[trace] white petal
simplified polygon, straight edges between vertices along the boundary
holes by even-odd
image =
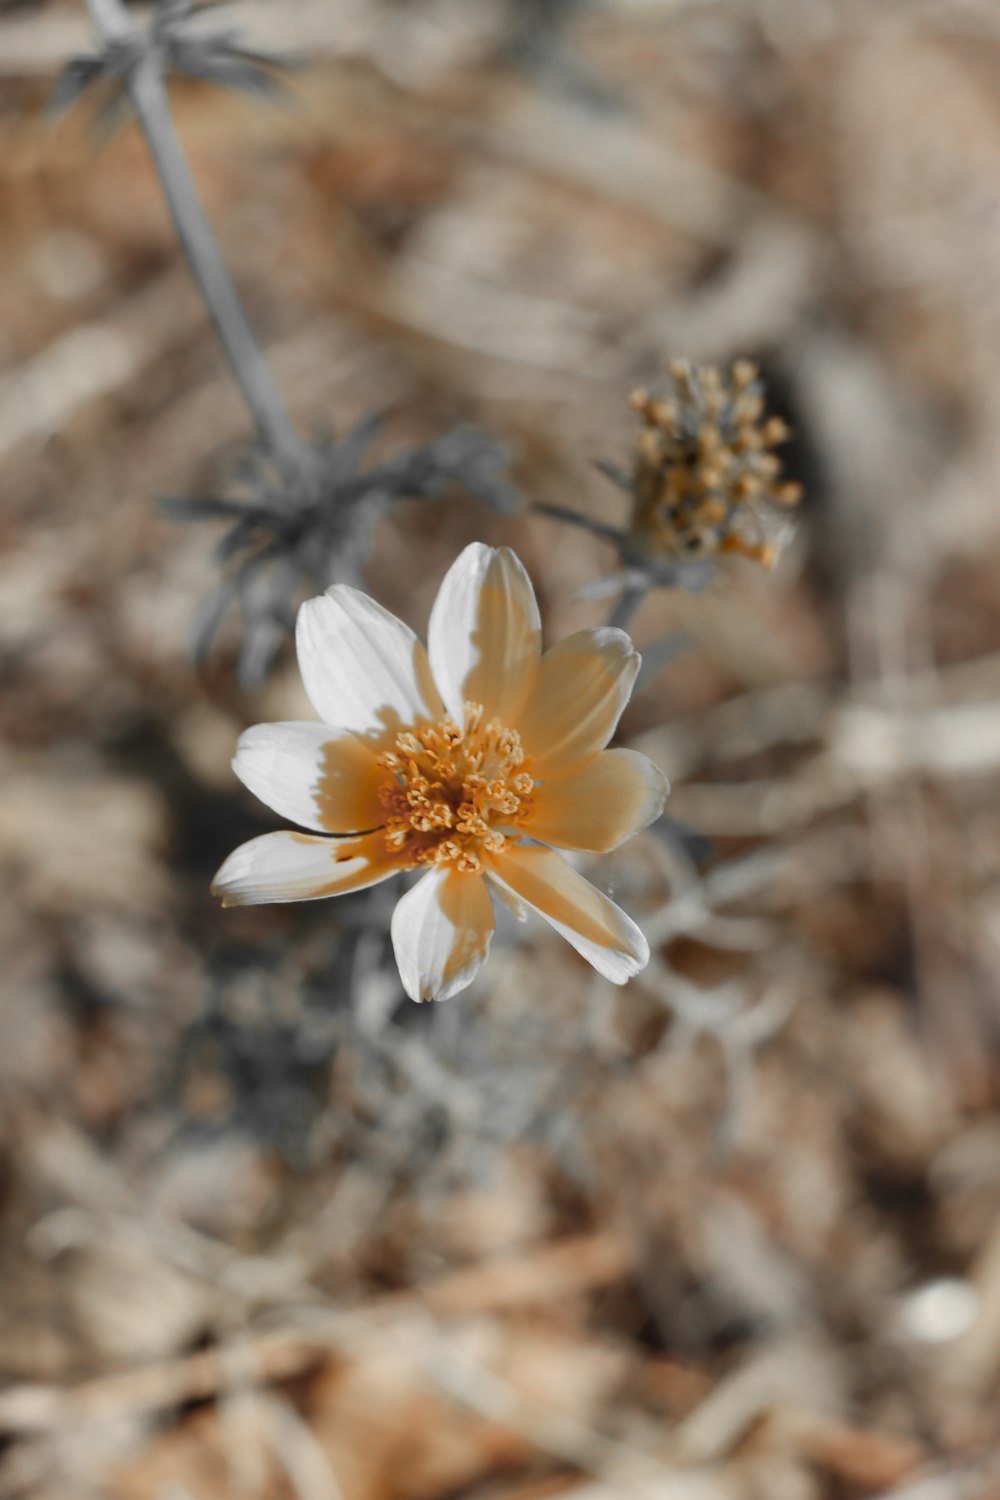
[[[346,585],[334,585],[323,595],[305,602],[298,613],[296,640],[299,664],[306,691],[319,717],[332,727],[363,736],[379,746],[392,739],[400,730],[421,722],[441,720],[443,709],[432,682],[426,652],[411,629],[368,596]]]
[[[494,549],[476,542],[465,549],[446,574],[431,613],[428,638],[430,659],[435,682],[451,716],[462,725],[464,704],[470,701],[484,705],[487,720],[495,716],[507,723],[529,692],[540,657],[541,627],[539,611],[530,579],[516,555],[508,548]]]
[[[341,894],[378,883],[402,868],[387,852],[383,835],[379,832],[359,838],[335,839],[284,831],[263,835],[237,848],[222,865],[211,887],[227,906],[311,900]]]
[[[508,847],[492,864],[488,879],[502,889],[508,889],[551,924],[599,972],[614,983],[623,984],[648,963],[649,946],[639,927],[616,905],[594,887],[557,854],[539,846],[517,845]]]
[[[405,991],[414,1000],[445,1000],[460,991],[472,981],[488,954],[494,923],[491,903],[483,877],[438,867],[426,874],[398,901],[391,923],[392,942]]]
[[[669,789],[664,775],[646,756],[626,748],[605,750],[575,768],[546,780],[536,787],[525,831],[536,839],[559,848],[604,852],[612,851],[660,815]]]
[[[608,744],[631,693],[641,660],[626,632],[613,627],[597,627],[576,632],[556,644],[542,658],[531,694],[513,726],[518,730],[535,775],[567,765],[596,754]]]
[[[311,829],[337,834],[357,833],[379,827],[386,819],[377,794],[387,774],[378,767],[375,750],[367,743],[317,722],[287,722],[254,726],[241,734],[233,764],[235,773],[254,795],[282,816]]]

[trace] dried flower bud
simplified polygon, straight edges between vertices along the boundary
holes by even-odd
[[[72,58],[57,81],[49,107],[56,113],[63,112],[95,86],[103,90],[105,99],[96,124],[107,134],[128,115],[128,83],[145,59],[152,59],[161,74],[179,74],[210,81],[269,101],[280,101],[287,93],[283,76],[294,65],[293,59],[264,52],[245,43],[238,28],[205,26],[204,17],[211,7],[194,5],[191,0],[160,0],[147,28],[125,31],[122,36],[104,44],[100,51]]]
[[[254,686],[263,679],[294,622],[296,607],[304,592],[321,590],[333,582],[361,583],[376,523],[402,499],[434,499],[461,490],[503,513],[515,510],[521,497],[505,478],[506,452],[501,444],[470,425],[458,427],[425,445],[383,462],[366,463],[368,451],[381,430],[381,416],[372,412],[337,444],[330,439],[309,446],[304,464],[288,471],[258,448],[245,455],[232,488],[220,496],[163,498],[161,508],[178,520],[231,522],[215,551],[223,576],[196,620],[193,645],[195,660],[205,659],[225,614],[238,601],[246,623],[237,671],[242,686]]]
[[[630,486],[634,504],[626,541],[633,558],[651,561],[677,561],[736,552],[771,567],[779,550],[775,509],[796,504],[802,493],[798,485],[779,482],[782,465],[773,449],[790,438],[790,430],[781,418],[766,415],[763,388],[756,365],[742,358],[733,365],[728,381],[715,367],[696,367],[685,361],[672,361],[668,368],[675,388],[671,399],[653,399],[646,391],[633,391],[628,402],[645,423],[637,439]]]
[[[675,390],[665,399],[639,387],[628,395],[628,405],[643,420],[629,470],[601,458],[595,466],[630,498],[631,514],[625,529],[548,502],[536,507],[553,518],[585,528],[615,546],[623,569],[617,578],[600,579],[588,591],[592,599],[621,590],[611,623],[624,627],[650,589],[679,587],[697,593],[709,583],[719,558],[735,552],[768,568],[773,567],[790,524],[782,513],[801,500],[801,485],[781,479],[781,463],[773,449],[790,438],[790,429],[780,417],[767,415],[758,367],[748,359],[735,361],[727,379],[716,367],[696,367],[686,361],[676,360],[667,365]]]

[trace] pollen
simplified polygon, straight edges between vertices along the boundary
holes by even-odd
[[[421,726],[398,734],[391,750],[381,755],[377,764],[388,773],[378,795],[386,814],[384,830],[387,847],[394,855],[403,855],[409,868],[448,864],[465,873],[477,873],[482,869],[484,853],[500,854],[508,840],[519,841],[521,825],[530,810],[535,783],[518,734],[495,719],[486,722],[482,705],[466,703],[464,730],[448,717],[436,725]]]
[[[790,430],[778,416],[768,416],[758,368],[745,358],[734,363],[727,380],[716,367],[696,367],[682,360],[668,366],[675,390],[668,399],[656,399],[641,389],[632,393],[629,404],[644,421],[637,442],[632,478],[634,505],[629,535],[633,548],[649,557],[699,559],[736,551],[770,567],[777,553],[782,513],[801,499],[801,487],[781,479],[782,463],[773,450],[790,439]]]

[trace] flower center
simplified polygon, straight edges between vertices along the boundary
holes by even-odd
[[[448,717],[440,723],[400,732],[391,750],[381,755],[377,763],[389,773],[378,795],[387,815],[384,827],[387,846],[393,854],[403,853],[409,867],[449,863],[465,873],[481,870],[483,852],[500,853],[508,838],[519,838],[517,827],[529,810],[535,784],[518,734],[493,719],[483,724],[484,710],[480,704],[466,703],[464,730]]]

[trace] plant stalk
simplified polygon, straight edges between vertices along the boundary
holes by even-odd
[[[610,614],[608,624],[621,629],[627,630],[649,592],[649,585],[644,581],[637,584],[626,583],[620,596]]]
[[[232,282],[193,181],[174,127],[164,80],[154,55],[147,53],[133,70],[128,82],[129,97],[153,159],[178,239],[214,324],[227,359],[266,448],[282,465],[300,466],[305,449],[290,420],[266,360]],[[95,26],[104,43],[125,42],[136,35],[134,25],[121,0],[85,0]]]

